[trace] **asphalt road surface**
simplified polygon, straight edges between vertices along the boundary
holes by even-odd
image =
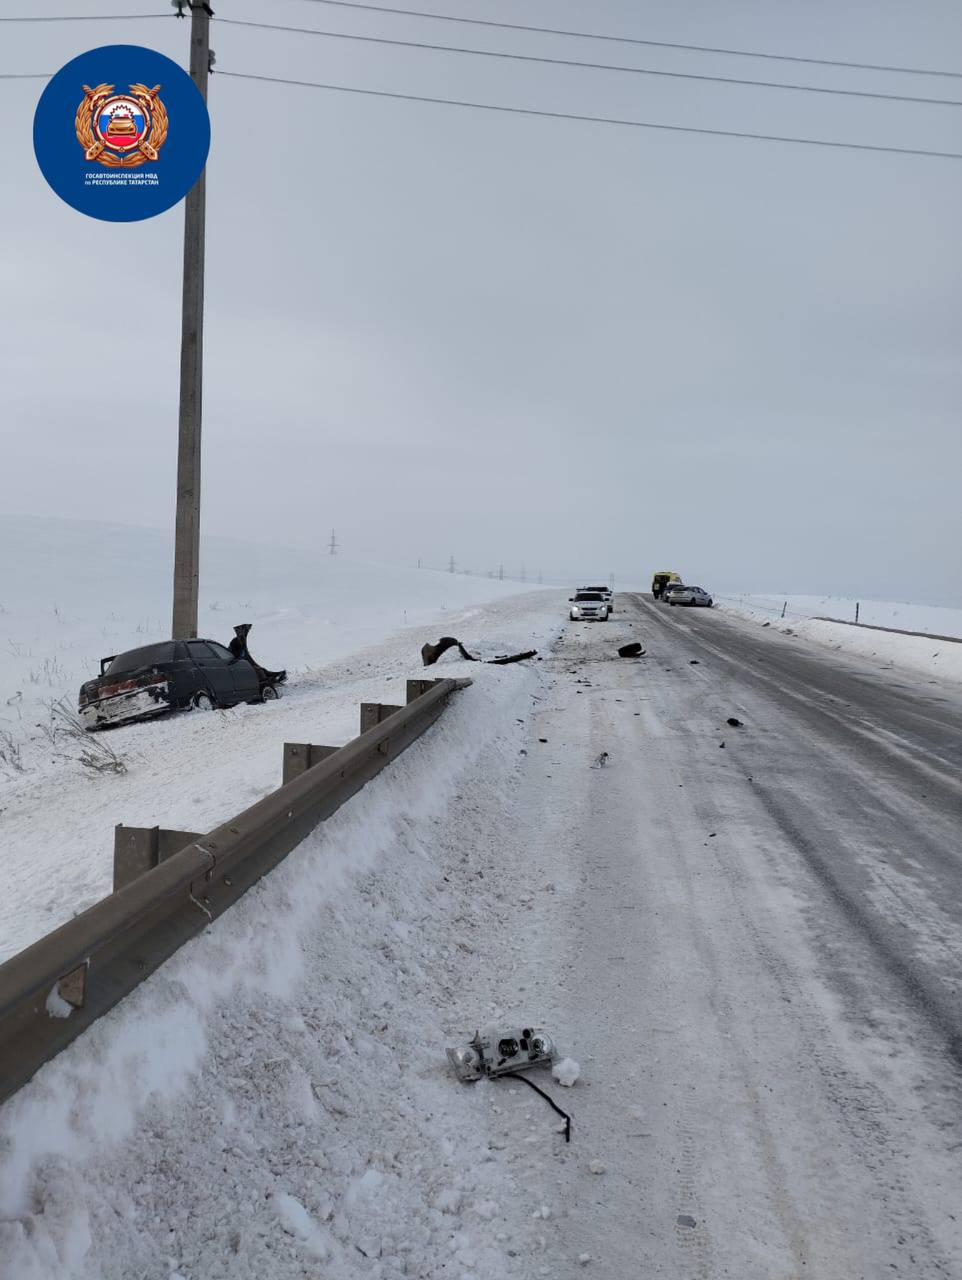
[[[841,656],[711,610],[672,609],[641,596],[621,596],[610,624],[570,624],[552,658],[515,791],[498,819],[504,841],[552,882],[529,906],[529,943],[512,977],[550,1026],[566,1028],[584,1080],[562,1097],[576,1116],[572,1148],[541,1175],[557,1199],[538,1262],[547,1274],[634,1277],[845,1280],[962,1275],[962,690]],[[648,650],[638,661],[616,659],[613,650],[630,637]]]

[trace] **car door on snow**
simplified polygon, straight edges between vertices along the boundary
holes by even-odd
[[[202,641],[187,641],[187,647],[191,660],[198,668],[218,704],[222,706],[231,706],[237,699],[234,681],[230,668],[213,650],[208,644]]]

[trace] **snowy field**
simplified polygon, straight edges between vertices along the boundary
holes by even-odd
[[[391,680],[420,672],[419,649],[424,640],[452,630],[469,644],[477,633],[478,601],[516,596],[522,587],[463,576],[376,566],[302,552],[283,552],[215,538],[204,546],[200,633],[227,642],[235,622],[252,621],[251,650],[264,665],[289,669],[289,683],[279,704],[183,715],[117,729],[89,740],[115,752],[126,772],[102,774],[80,763],[87,742],[63,732],[50,708],[61,698],[74,707],[81,682],[99,671],[99,658],[167,636],[169,623],[157,606],[169,598],[169,538],[147,530],[70,522],[0,519],[0,864],[6,889],[0,901],[0,961],[111,892],[113,827],[117,822],[206,831],[279,785],[282,741],[324,741],[336,746],[357,734],[359,701],[385,699]],[[546,591],[554,616],[563,617],[562,593]],[[401,632],[394,644],[369,656],[363,650]],[[518,636],[520,647],[529,647],[527,631]]]
[[[99,673],[99,659],[169,636],[173,537],[161,531],[77,521],[0,516],[0,730],[22,748],[24,762],[31,768],[42,754],[51,703],[64,696],[74,706],[81,683]],[[199,635],[228,643],[237,622],[253,622],[250,649],[265,666],[302,675],[409,626],[439,622],[470,605],[511,596],[532,587],[461,575],[375,565],[303,550],[278,548],[212,537],[202,542]]]
[[[894,602],[860,601],[859,626],[846,625],[854,620],[856,600],[839,597],[795,596],[779,597],[748,594],[736,596],[715,595],[716,606],[725,612],[835,650],[920,675],[962,682],[962,644],[935,637],[959,637],[962,642],[962,609],[940,608]],[[902,635],[901,631],[922,632],[926,635]],[[891,632],[873,629],[880,627],[895,629]]]

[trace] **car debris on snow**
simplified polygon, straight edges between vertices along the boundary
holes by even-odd
[[[477,1080],[483,1075],[496,1076],[520,1071],[543,1065],[551,1065],[555,1058],[555,1048],[552,1039],[538,1028],[505,1029],[490,1027],[476,1032],[474,1037],[465,1048],[448,1048],[446,1054],[459,1079],[466,1082]]]
[[[536,1028],[508,1029],[490,1027],[477,1032],[468,1045],[462,1048],[447,1048],[446,1055],[459,1080],[466,1083],[473,1082],[483,1077],[516,1079],[522,1081],[540,1095],[565,1122],[563,1130],[566,1144],[570,1142],[572,1119],[554,1100],[551,1096],[521,1072],[537,1066],[552,1066],[556,1055],[554,1043],[546,1033]],[[580,1070],[573,1060],[566,1058],[559,1065],[571,1064],[565,1075],[573,1068],[575,1080]]]
[[[606,766],[610,757],[608,751],[602,751],[590,767],[594,769],[599,769]]]
[[[456,637],[445,636],[440,638],[436,644],[426,643],[422,646],[421,652],[422,662],[424,666],[434,665],[445,652],[452,648],[457,648],[463,661],[484,662],[491,665],[505,665],[529,659],[537,656],[537,650],[525,651],[510,655],[503,655],[489,659],[480,659],[470,653]]]
[[[631,642],[620,647],[617,652],[619,657],[633,657],[644,656],[646,651],[639,642]]]

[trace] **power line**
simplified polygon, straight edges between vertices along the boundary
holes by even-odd
[[[820,139],[658,123],[612,117],[596,116],[421,95],[244,73],[221,71],[220,76],[391,99],[436,104],[535,117],[699,135],[735,138],[829,148],[962,160],[962,153]]]
[[[151,19],[176,17],[176,14],[154,13],[137,13],[133,14],[81,14],[42,16],[6,16],[0,17],[0,22],[49,22],[94,21],[128,20],[133,19]]]
[[[347,40],[365,43],[548,65],[664,78],[781,90],[932,105],[962,106],[962,100],[954,100],[797,84],[793,84],[675,71],[635,67],[472,48],[308,28],[293,27],[243,20],[220,18],[220,24],[326,37],[332,39]]]
[[[777,54],[766,52],[687,44],[599,33],[502,22],[373,4],[360,3],[355,0],[312,0],[331,6],[363,11],[386,13],[493,28],[562,36],[649,47],[664,48],[729,56],[738,56],[811,65],[818,65],[853,69],[962,78],[962,72]]]

